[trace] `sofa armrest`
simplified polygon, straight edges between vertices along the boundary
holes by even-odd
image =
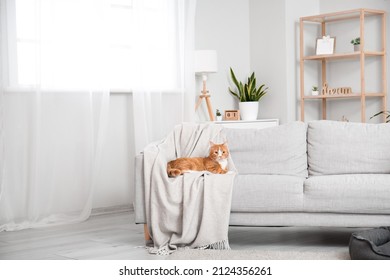
[[[134,182],[135,190],[134,188],[135,194],[134,193],[135,201],[134,206],[135,214],[135,223],[140,224],[146,223],[145,198],[144,182],[143,171],[143,158],[144,160],[143,154],[140,154],[135,157],[135,173],[134,171],[135,184]]]

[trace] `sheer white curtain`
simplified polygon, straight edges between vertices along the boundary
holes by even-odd
[[[0,231],[45,226],[49,224],[70,223],[86,219],[90,215],[92,194],[95,175],[99,162],[99,154],[102,147],[105,126],[108,116],[108,106],[109,94],[107,80],[107,55],[106,30],[107,2],[98,0],[0,0],[0,152]]]
[[[185,121],[194,121],[194,100],[195,78],[193,68],[194,38],[194,28],[196,0],[133,0],[135,15],[134,19],[133,44],[135,56],[133,61],[134,69],[132,83],[133,105],[136,153],[140,152],[148,143],[163,138],[175,125]]]

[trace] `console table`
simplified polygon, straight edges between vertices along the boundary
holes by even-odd
[[[235,121],[217,121],[213,123],[223,125],[224,127],[231,128],[246,129],[251,128],[262,129],[264,128],[278,126],[279,124],[279,119],[258,119],[260,120],[246,121],[241,121],[243,120]]]

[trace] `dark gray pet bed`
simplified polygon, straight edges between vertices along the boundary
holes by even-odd
[[[352,260],[390,260],[390,227],[382,227],[374,229],[366,230],[358,232],[352,234],[349,244],[349,250],[350,256]]]

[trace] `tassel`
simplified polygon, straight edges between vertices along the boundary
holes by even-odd
[[[217,250],[231,250],[228,240],[222,240],[208,245],[200,246],[202,247],[198,247],[195,249],[204,250],[208,249]]]
[[[203,250],[231,250],[228,240],[221,240],[223,241],[218,241],[214,243],[194,248],[194,249]],[[177,250],[170,250],[167,245],[158,249],[153,247],[145,247],[148,251],[150,254],[161,255],[161,256],[166,255],[170,255],[170,254],[175,252]],[[190,249],[190,247],[186,246],[184,247],[179,247],[179,251],[181,249]]]

